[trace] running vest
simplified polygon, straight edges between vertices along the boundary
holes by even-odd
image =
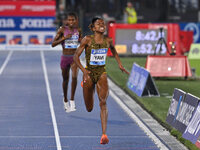
[[[78,29],[76,28],[72,31],[70,31],[68,26],[65,26],[64,35],[65,36],[69,34],[72,34],[72,37],[68,39],[66,39],[63,43],[63,47],[66,49],[76,49],[78,47],[79,43],[78,39],[79,41],[79,35],[80,37]]]
[[[86,62],[87,67],[89,68],[104,67],[106,63],[106,59],[108,48],[108,44],[107,46],[106,40],[104,37],[103,42],[102,44],[96,44],[95,39],[94,41],[94,37],[92,34],[91,38],[92,37],[91,45],[86,49],[88,50],[85,50],[85,54]]]

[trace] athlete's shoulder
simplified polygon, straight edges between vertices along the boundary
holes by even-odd
[[[81,40],[81,44],[82,43],[88,44],[91,40],[91,36],[87,35]]]
[[[110,43],[111,41],[112,43],[113,39],[109,37],[105,37],[106,41]]]
[[[92,37],[91,35],[87,35],[84,37],[87,41],[91,41]]]
[[[58,30],[58,32],[63,32],[65,28],[65,26],[60,26]]]

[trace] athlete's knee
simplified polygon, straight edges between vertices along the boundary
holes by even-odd
[[[87,111],[90,112],[93,110],[93,107],[86,107]]]
[[[72,81],[77,82],[77,77],[72,77]]]
[[[63,82],[68,82],[69,80],[69,75],[65,75],[67,76],[63,76]]]
[[[101,103],[106,103],[107,95],[109,94],[102,94],[104,95],[99,95],[100,102],[101,101],[103,102]]]
[[[108,96],[108,90],[106,89],[100,89],[105,91],[101,92],[99,92],[98,95],[100,101],[102,101],[102,103],[106,103],[106,100]]]
[[[68,80],[63,80],[63,84],[65,85],[68,84]]]
[[[86,109],[89,113],[90,112],[93,110],[93,100],[91,99],[87,99],[89,98],[84,97]]]
[[[78,70],[72,70],[72,77],[77,77],[78,75]]]
[[[87,97],[89,96],[87,95],[88,96],[84,95],[85,106],[87,111],[90,112],[93,110],[93,99],[91,95],[91,97]]]
[[[106,108],[107,107],[107,103],[105,99],[104,100],[100,100],[100,107],[102,108]]]

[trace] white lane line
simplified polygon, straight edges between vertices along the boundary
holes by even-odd
[[[142,121],[127,107],[114,93],[110,90],[109,91],[110,94],[113,98],[120,106],[130,117],[131,118],[135,121],[142,130],[147,134],[149,138],[151,138],[158,147],[162,150],[168,150],[168,148],[156,137],[154,133],[152,133]]]
[[[0,76],[2,74],[4,70],[12,55],[13,51],[10,51],[5,60],[3,64],[0,69]]]
[[[57,148],[57,150],[62,150],[60,139],[58,129],[55,115],[53,103],[51,94],[49,82],[48,78],[46,65],[45,60],[44,54],[43,51],[40,51],[41,56],[42,64],[44,75],[46,87],[48,97],[50,110],[53,124],[55,137]]]
[[[53,138],[56,136],[0,136],[0,138]],[[59,136],[62,138],[98,138],[102,136],[82,136],[76,135],[78,136]],[[115,135],[117,136],[109,136],[109,138],[127,138],[125,139],[130,138],[147,138],[147,136],[128,136],[130,135],[126,136],[119,136]]]

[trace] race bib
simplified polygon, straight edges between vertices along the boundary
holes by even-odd
[[[78,47],[79,41],[78,43],[79,36],[77,35],[72,35],[72,37],[68,39],[65,40],[65,48],[68,49],[70,48],[75,49]]]
[[[106,48],[102,48],[104,49],[92,49],[91,52],[90,61],[90,65],[105,65],[106,58],[108,49]]]

